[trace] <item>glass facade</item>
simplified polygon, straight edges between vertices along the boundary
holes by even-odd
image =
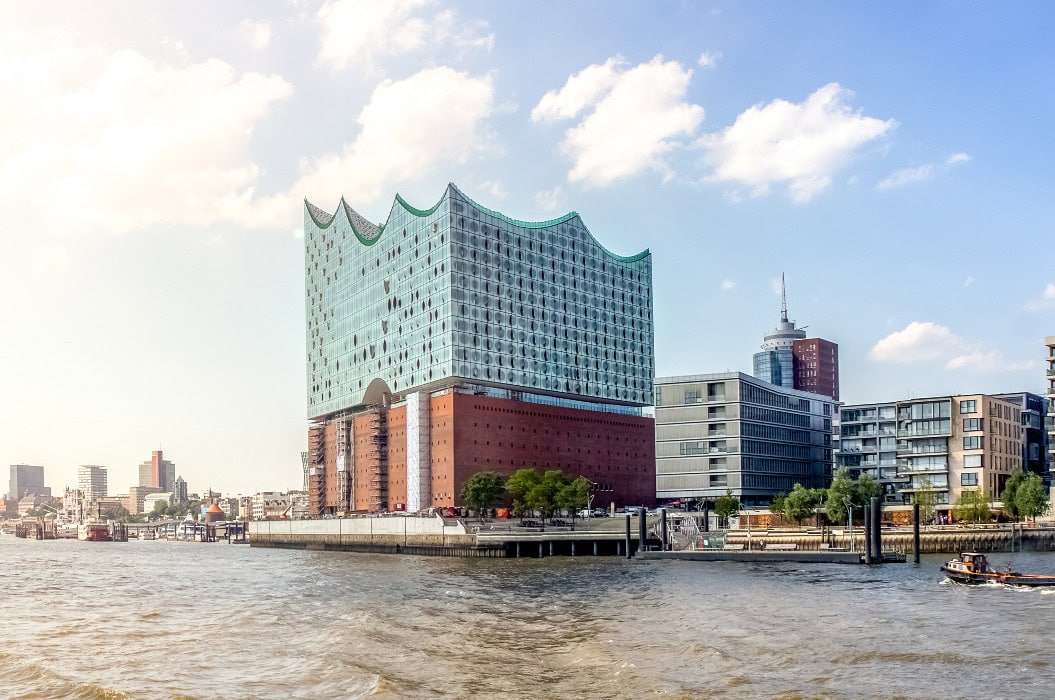
[[[787,388],[794,388],[793,353],[791,347],[772,350],[764,350],[754,354],[753,359],[753,375],[766,382]]]
[[[382,390],[397,394],[464,381],[480,384],[522,388],[533,393],[632,406],[651,404],[654,370],[651,255],[648,251],[629,257],[616,256],[599,245],[574,212],[550,221],[533,223],[514,220],[482,207],[450,184],[438,204],[427,210],[417,210],[397,195],[385,225],[373,225],[343,202],[332,216],[306,202],[305,221],[308,413],[312,419],[378,401]]]

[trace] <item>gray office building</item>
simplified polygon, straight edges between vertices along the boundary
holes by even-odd
[[[776,494],[790,491],[797,482],[808,488],[825,487],[830,480],[832,465],[832,433],[833,401],[826,396],[780,387],[739,372],[656,378],[656,421],[657,497],[662,500],[685,499],[713,500],[729,491],[747,505],[767,505]]]
[[[9,490],[8,497],[15,500],[19,500],[28,495],[51,497],[51,488],[44,486],[44,466],[17,464],[10,466]]]

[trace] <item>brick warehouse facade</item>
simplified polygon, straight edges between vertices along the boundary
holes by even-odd
[[[461,486],[475,472],[487,470],[507,475],[522,467],[552,468],[593,480],[598,503],[650,504],[655,501],[655,422],[642,411],[651,402],[654,367],[650,253],[623,258],[604,250],[575,214],[534,224],[510,219],[474,203],[451,184],[435,207],[418,211],[398,197],[384,226],[374,226],[343,203],[332,216],[306,202],[305,221],[309,442],[309,507],[313,515],[458,506]]]

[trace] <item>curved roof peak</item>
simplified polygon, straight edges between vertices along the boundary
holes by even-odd
[[[527,221],[512,218],[496,210],[483,206],[468,196],[454,182],[449,182],[446,191],[434,205],[427,209],[419,209],[410,204],[397,192],[394,199],[405,211],[419,217],[429,216],[437,210],[445,199],[453,193],[478,210],[514,226],[530,229],[540,229],[562,224],[576,218],[592,240],[604,253],[615,261],[624,263],[635,262],[650,256],[649,248],[632,256],[620,256],[607,249],[585,225],[577,212],[571,211],[557,218],[539,221]],[[331,226],[338,212],[343,211],[348,222],[357,238],[365,245],[371,245],[377,241],[384,232],[387,222],[379,225],[374,224],[351,207],[342,196],[333,214],[328,213],[315,205],[305,198],[305,212],[320,229],[326,229]]]

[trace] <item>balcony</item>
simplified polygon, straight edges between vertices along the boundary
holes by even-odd
[[[897,454],[900,456],[923,455],[931,455],[948,454],[948,449],[947,445],[942,447],[931,447],[920,449],[912,447],[904,448],[900,446],[897,450]]]
[[[919,474],[932,473],[943,474],[948,471],[948,464],[940,464],[936,465],[898,465],[897,472],[899,478],[909,474]]]
[[[910,439],[924,437],[932,437],[951,436],[951,427],[943,429],[921,430],[923,429],[915,430],[911,429],[907,430],[899,429],[897,433],[897,438]]]

